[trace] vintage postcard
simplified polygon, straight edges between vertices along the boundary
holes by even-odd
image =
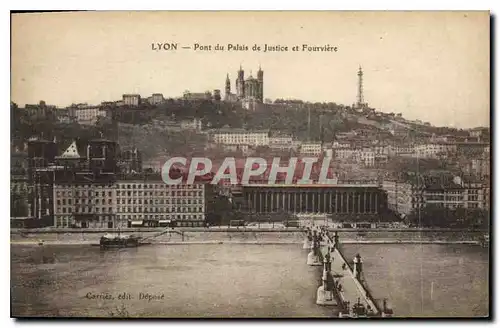
[[[106,12],[11,13],[11,234],[11,316],[17,318],[37,317],[160,318],[490,318],[490,305],[490,12],[250,12]]]

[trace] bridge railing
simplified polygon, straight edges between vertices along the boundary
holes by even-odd
[[[357,288],[370,306],[374,309],[376,313],[382,313],[380,308],[372,294],[368,288],[367,289],[366,283],[363,283],[356,278],[354,274],[354,270],[350,263],[346,259],[343,254],[339,244],[335,249],[336,254],[339,256],[340,260],[344,262],[349,270],[349,273],[354,281]],[[327,236],[330,245],[335,245],[331,237]]]

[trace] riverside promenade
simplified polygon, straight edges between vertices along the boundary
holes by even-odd
[[[176,228],[130,228],[120,229],[121,234],[134,234],[148,239],[152,244],[179,243],[262,243],[279,244],[284,243],[295,244],[303,243],[303,228],[267,227],[256,227],[248,226],[244,227]],[[481,231],[465,231],[449,229],[372,229],[364,231],[349,229],[329,229],[330,235],[336,230],[342,236],[342,244],[462,244],[479,245],[480,239],[485,233]],[[90,244],[98,242],[99,238],[106,233],[117,233],[117,229],[83,229],[61,228],[25,229],[11,228],[11,244],[37,244],[41,242],[48,244]],[[178,231],[184,233],[179,236]]]

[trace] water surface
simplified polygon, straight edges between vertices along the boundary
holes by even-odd
[[[321,268],[306,266],[307,251],[302,250],[300,245],[251,245],[233,244],[211,245],[154,245],[131,249],[101,251],[97,246],[12,246],[11,286],[12,312],[13,316],[100,316],[121,315],[145,317],[327,317],[336,315],[334,309],[315,305],[316,290],[320,283]],[[352,258],[359,251],[364,259],[365,276],[375,297],[389,299],[398,316],[479,316],[488,314],[488,254],[481,247],[461,245],[344,245],[347,258]],[[164,297],[156,300],[139,299],[139,293]],[[88,299],[104,293],[115,299]],[[121,294],[132,299],[117,299]]]

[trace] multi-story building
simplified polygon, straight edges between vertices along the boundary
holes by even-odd
[[[490,133],[490,129],[486,127],[477,127],[479,128],[474,128],[469,131],[469,135],[472,137],[479,138],[483,138],[489,135]]]
[[[384,155],[378,155],[370,148],[357,149],[349,148],[336,148],[333,152],[336,159],[357,163],[367,167],[372,167],[376,165],[378,160],[382,160]]]
[[[391,156],[413,156],[415,152],[415,146],[413,145],[394,145],[388,147],[388,155]]]
[[[152,94],[150,102],[152,105],[156,105],[160,104],[164,102],[164,99],[163,94],[159,93],[156,93]]]
[[[211,189],[212,185],[200,183],[188,184],[168,185],[164,183],[159,175],[145,178],[130,176],[123,179],[119,179],[116,183],[116,209],[117,221],[122,226],[158,226],[165,221],[172,220],[177,221],[177,226],[203,226],[212,195]]]
[[[120,175],[117,180],[114,174],[110,175],[96,176],[88,172],[78,172],[62,178],[56,179],[54,186],[54,223],[56,227],[100,228],[157,227],[175,220],[178,226],[204,226],[207,211],[210,207],[212,194],[212,185],[203,183],[168,185],[163,182],[159,174],[144,175],[132,174]]]
[[[467,162],[463,168],[464,171],[477,177],[481,178],[485,177],[489,177],[491,173],[490,160],[491,159],[487,158],[483,157],[484,158],[475,158],[471,159]]]
[[[54,112],[56,110],[56,106],[52,105],[47,105],[43,100],[39,102],[40,103],[35,105],[31,104],[26,104],[25,106],[25,110],[29,116],[32,116],[40,118],[45,118],[50,112]]]
[[[301,155],[318,156],[322,154],[322,144],[319,142],[308,142],[306,143],[302,143],[300,147],[300,153]]]
[[[269,146],[269,131],[267,130],[254,131],[241,129],[221,129],[211,133],[213,142],[220,144],[242,145],[257,146]]]
[[[28,216],[33,218],[42,219],[53,216],[53,183],[54,177],[51,165],[54,161],[57,151],[56,142],[45,140],[38,138],[31,138],[28,142],[28,185]]]
[[[332,143],[332,147],[333,149],[344,148],[349,148],[351,147],[351,143],[347,141],[335,141]]]
[[[141,102],[141,96],[138,94],[124,94],[122,97],[123,105],[128,106],[139,106]]]
[[[274,135],[276,136],[269,137],[269,146],[271,149],[284,151],[287,150],[293,149],[295,145],[294,142],[293,137],[289,135]]]
[[[27,153],[23,150],[16,148],[11,153],[11,165],[10,184],[11,206],[11,217],[24,217],[28,216],[28,193],[29,189],[27,163],[28,165],[27,157]]]
[[[94,125],[97,121],[98,117],[106,117],[107,114],[105,110],[102,109],[98,106],[94,106],[90,105],[86,104],[81,104],[73,105],[68,108],[68,116],[73,119],[80,124],[89,125]]]
[[[345,161],[350,160],[355,160],[356,150],[351,148],[336,148],[333,153],[334,153],[335,158],[341,160]]]
[[[459,208],[485,208],[485,196],[484,187],[482,183],[468,181],[464,182],[460,177],[456,176],[452,178],[449,176],[435,179],[417,178],[410,178],[403,180],[383,180],[382,188],[387,192],[388,207],[403,216],[410,214],[414,209],[422,207],[426,205],[435,205],[452,209]]]
[[[183,99],[187,101],[195,101],[212,100],[212,93],[209,91],[198,93],[191,92],[189,91],[185,91],[183,95]]]
[[[89,173],[85,174],[77,174],[74,179],[57,179],[54,185],[54,226],[58,227],[99,228],[104,228],[127,227],[116,220],[116,190],[112,179],[96,179]]]
[[[446,155],[451,152],[456,152],[457,148],[456,144],[448,143],[428,143],[426,144],[415,145],[414,150],[414,156],[425,158],[435,158],[441,155]]]
[[[375,152],[369,149],[364,149],[359,151],[359,157],[361,164],[367,167],[371,167],[375,166]]]

